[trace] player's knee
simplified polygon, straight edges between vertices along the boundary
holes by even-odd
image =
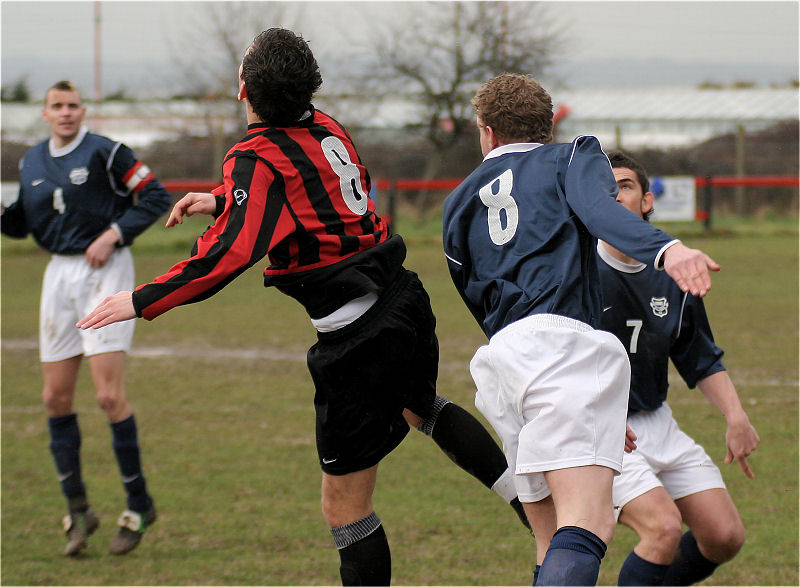
[[[42,400],[47,412],[50,417],[56,417],[66,415],[72,413],[72,394],[64,390],[45,387],[42,392]]]
[[[98,404],[110,419],[116,420],[118,415],[125,411],[126,407],[126,400],[124,395],[115,390],[105,389],[101,389],[96,391],[96,399]]]
[[[322,492],[321,507],[323,516],[330,527],[335,527],[344,525],[361,519],[372,513],[372,505],[370,499],[362,499],[352,495],[345,495],[328,490]]]
[[[681,516],[677,510],[673,511],[664,511],[650,517],[643,529],[641,538],[643,542],[647,543],[649,547],[660,552],[666,559],[676,552],[683,532]]]
[[[321,504],[322,514],[328,524],[331,528],[345,525],[363,517],[360,510],[353,514],[354,508],[345,500],[338,499],[334,496],[323,493]]]
[[[743,525],[740,520],[730,520],[725,523],[715,525],[713,532],[708,537],[698,541],[701,551],[708,559],[720,564],[728,561],[735,557],[737,553],[741,550],[745,540],[745,530]]]
[[[616,528],[616,521],[612,513],[611,515],[599,521],[598,525],[594,532],[606,545],[610,544],[613,538]]]

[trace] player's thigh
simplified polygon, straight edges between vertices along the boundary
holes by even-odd
[[[124,370],[127,356],[125,352],[119,351],[113,351],[93,355],[88,358],[93,382],[98,393],[102,392],[119,397],[124,397],[125,392],[124,383]]]
[[[618,521],[634,530],[641,538],[661,541],[666,540],[676,547],[680,538],[682,525],[681,514],[676,505],[664,488],[659,486],[649,490],[628,502],[620,511]]]
[[[367,469],[342,475],[333,475],[323,472],[322,483],[322,504],[323,514],[330,527],[340,526],[360,520],[369,515],[373,511],[372,498],[376,483],[378,466],[376,465]]]

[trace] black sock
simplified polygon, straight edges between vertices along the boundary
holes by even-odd
[[[391,577],[391,557],[387,538],[378,516],[373,512],[367,517],[352,523],[332,528],[331,531],[340,556],[340,573],[342,585],[389,585]]]
[[[601,539],[588,530],[574,526],[566,526],[561,528],[554,534],[537,578],[537,585],[595,585],[598,579],[600,563],[605,554],[607,547]]]
[[[534,569],[533,574],[533,579],[532,586],[535,586],[537,582],[539,572],[540,572],[541,567],[542,566],[537,564]]]
[[[54,459],[61,486],[62,492],[70,501],[70,505],[85,503],[86,490],[82,479],[80,458],[81,436],[76,413],[65,416],[47,419],[51,438],[50,449]]]
[[[700,551],[695,538],[690,529],[682,535],[678,553],[666,572],[663,585],[691,585],[709,577],[719,565],[704,557]]]
[[[669,565],[664,565],[651,562],[640,557],[632,550],[622,565],[618,578],[617,585],[638,585],[642,586],[657,585],[662,585]]]
[[[144,513],[149,509],[151,502],[146,490],[146,481],[141,469],[140,455],[135,418],[133,415],[122,421],[111,424],[112,434],[112,444],[120,470],[123,484],[127,494],[128,509],[140,513]]]
[[[443,452],[455,463],[490,489],[509,466],[501,449],[482,424],[468,412],[459,406],[441,397],[437,397],[433,415],[421,423],[418,427],[421,431],[431,436]]]

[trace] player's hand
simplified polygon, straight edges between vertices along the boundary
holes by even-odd
[[[681,243],[677,243],[664,250],[664,269],[675,281],[682,291],[689,292],[694,296],[703,297],[707,294],[711,287],[710,271],[720,271],[720,266],[706,254],[696,249],[690,249]]]
[[[626,424],[625,450],[625,452],[629,453],[636,449],[635,439],[636,441],[637,437],[631,428]]]
[[[113,295],[105,298],[93,311],[76,323],[76,327],[85,330],[89,328],[97,329],[107,325],[131,319],[137,317],[133,304],[131,291],[121,291]]]
[[[726,432],[726,441],[727,453],[724,464],[731,464],[734,460],[738,461],[744,473],[747,477],[753,479],[755,475],[750,468],[747,458],[757,447],[760,442],[760,439],[755,429],[750,423],[746,416],[742,419],[735,422],[728,422],[728,426]]]
[[[117,232],[114,229],[110,228],[99,236],[90,244],[85,253],[86,260],[90,267],[97,269],[103,267],[107,262],[111,255],[114,251],[119,240]]]
[[[182,224],[184,216],[191,216],[197,213],[212,215],[216,210],[216,201],[214,195],[210,193],[189,192],[175,204],[166,222],[166,229],[177,224]]]

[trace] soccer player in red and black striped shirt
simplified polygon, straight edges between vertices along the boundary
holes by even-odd
[[[318,332],[318,341],[308,352],[308,364],[316,389],[317,447],[323,475],[322,508],[341,558],[342,584],[387,585],[392,575],[387,538],[371,503],[379,462],[403,440],[411,423],[430,436],[460,466],[507,499],[525,521],[503,453],[482,425],[468,412],[435,394],[439,350],[429,298],[416,274],[403,267],[406,251],[402,237],[393,235],[369,198],[370,178],[344,126],[311,105],[312,96],[322,83],[317,64],[305,40],[286,29],[271,29],[258,36],[246,52],[239,73],[239,98],[247,106],[248,134],[228,152],[223,164],[224,184],[209,194],[190,193],[175,205],[166,225],[170,227],[193,213],[214,214],[216,221],[198,240],[190,257],[147,285],[109,297],[77,325],[82,328],[98,327],[139,316],[150,320],[176,306],[208,298],[266,255],[271,260],[264,277],[266,286],[274,286],[301,302]]]

